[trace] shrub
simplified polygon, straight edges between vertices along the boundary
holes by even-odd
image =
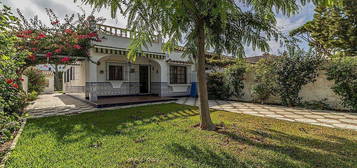
[[[276,57],[269,57],[271,58],[262,59],[258,61],[258,63],[253,66],[254,71],[256,76],[255,77],[255,83],[256,83],[252,88],[252,94],[254,101],[258,101],[262,103],[267,100],[270,96],[275,95],[276,90],[277,86],[276,81],[276,76],[274,72],[274,59],[272,59]]]
[[[207,75],[207,85],[208,95],[209,99],[221,99],[223,100],[228,98],[229,97],[227,88],[225,87],[224,80],[224,73],[220,72],[212,72],[208,74]]]
[[[224,83],[225,87],[227,90],[229,95],[233,96],[237,98],[243,95],[242,91],[244,87],[244,82],[243,84],[244,76],[244,75],[247,69],[247,65],[245,61],[243,60],[237,60],[237,62],[233,65],[230,66],[225,69],[224,74]]]
[[[3,112],[0,112],[0,144],[2,144],[9,140],[13,139],[13,132],[14,132],[19,129],[20,124],[18,121],[18,117],[15,115],[8,115]]]
[[[310,52],[307,53],[301,50],[296,50],[284,54],[281,58],[277,59],[274,65],[274,72],[276,76],[277,88],[277,92],[281,99],[284,105],[292,106],[300,104],[301,98],[299,97],[299,93],[303,86],[311,82],[315,81],[318,74],[318,71],[322,61],[321,57],[317,56],[317,55]]]
[[[39,94],[35,91],[33,91],[29,93],[27,97],[29,101],[33,101],[37,99],[38,95]]]
[[[19,124],[18,120],[20,115],[21,115],[26,102],[25,99],[26,98],[24,92],[20,89],[21,85],[20,78],[21,70],[25,63],[25,59],[28,53],[24,50],[17,50],[16,46],[19,41],[19,39],[10,32],[17,19],[12,15],[10,8],[6,7],[0,7],[0,63],[0,144],[12,138],[13,132],[17,129]]]
[[[46,76],[39,70],[35,68],[31,67],[31,68],[26,69],[24,73],[28,78],[28,91],[31,92],[36,91],[34,92],[41,93],[43,91],[46,85]]]
[[[345,57],[343,58],[335,58],[330,62],[328,67],[327,68],[327,72],[328,80],[334,80],[334,85],[332,88],[333,91],[342,98],[342,102],[344,106],[350,108],[354,111],[357,111],[357,58],[355,57]]]

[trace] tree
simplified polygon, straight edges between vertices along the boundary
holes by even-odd
[[[302,50],[295,50],[286,53],[282,56],[276,59],[273,64],[273,72],[276,82],[276,89],[277,93],[280,97],[284,105],[293,106],[300,104],[301,98],[299,97],[299,93],[303,86],[307,84],[316,80],[320,66],[323,62],[323,59],[318,55],[312,52],[306,52]]]
[[[275,26],[276,23],[274,10],[282,13],[286,15],[295,14],[298,10],[298,5],[296,1],[276,0],[239,0],[238,2],[231,0],[80,0],[97,8],[110,7],[113,18],[119,10],[123,15],[128,16],[128,27],[134,31],[138,32],[136,37],[132,42],[129,49],[128,59],[135,59],[136,52],[149,43],[151,44],[153,35],[160,33],[167,41],[163,48],[169,52],[180,42],[184,43],[185,47],[185,56],[191,54],[196,61],[197,67],[197,76],[199,87],[201,129],[210,130],[214,130],[215,126],[212,122],[209,112],[205,68],[205,54],[207,49],[212,49],[217,53],[229,53],[240,57],[244,55],[244,46],[250,46],[254,49],[258,48],[264,51],[270,50],[267,41],[279,38],[279,34]],[[311,0],[314,2],[323,1],[324,3],[333,2],[333,0]],[[300,0],[304,4],[310,0]],[[244,10],[243,6],[252,10]]]
[[[20,10],[17,11],[21,21],[19,25],[14,28],[15,35],[22,39],[17,45],[18,49],[30,51],[30,53],[27,58],[25,66],[23,66],[23,70],[30,66],[41,64],[52,64],[54,68],[55,82],[55,88],[58,89],[60,81],[60,73],[57,66],[62,65],[71,64],[76,61],[79,57],[90,58],[87,51],[91,48],[90,41],[101,41],[95,31],[91,26],[99,22],[102,22],[106,19],[100,18],[95,18],[92,13],[89,17],[85,14],[78,14],[66,15],[64,19],[61,20],[51,9],[45,9],[51,24],[50,26],[43,24],[41,20],[40,21],[36,15],[34,18],[25,18]]]
[[[347,56],[357,56],[357,1],[353,0],[341,0],[340,3],[332,6],[327,6],[319,5],[315,10],[314,20],[308,22],[303,26],[292,31],[290,35],[301,37],[309,42],[309,44],[320,52],[328,56],[334,55]]]

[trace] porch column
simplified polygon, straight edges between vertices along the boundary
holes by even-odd
[[[160,66],[161,75],[160,78],[160,96],[167,96],[168,94],[169,75],[170,71],[169,66],[166,61],[162,60],[158,61],[158,62]]]
[[[93,102],[98,100],[97,89],[97,81],[98,83],[97,74],[97,67],[98,65],[93,63],[89,61],[88,74],[87,82],[88,81],[87,85],[89,93],[89,101]]]

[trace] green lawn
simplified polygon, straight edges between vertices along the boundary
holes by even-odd
[[[341,168],[357,167],[357,132],[348,130],[335,129],[263,118],[220,111],[212,111],[213,121],[224,127],[217,132],[202,131],[193,126],[199,122],[197,109],[193,107],[174,104],[163,104],[108,111],[103,111],[70,116],[63,116],[29,120],[17,145],[6,164],[7,167],[21,168],[34,167],[127,167],[213,167],[221,168],[230,167],[318,167],[324,168],[331,167]]]

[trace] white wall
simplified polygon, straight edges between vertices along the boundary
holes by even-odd
[[[43,92],[44,93],[48,94],[53,93],[54,93],[54,75],[47,75],[46,78],[46,83],[48,84],[45,88]]]
[[[334,82],[332,81],[327,80],[325,73],[325,71],[320,71],[318,77],[317,77],[315,82],[305,85],[300,92],[299,95],[302,99],[302,101],[306,101],[310,102],[315,101],[321,101],[328,104],[331,107],[335,109],[345,110],[346,108],[342,106],[342,102],[340,97],[334,93],[332,89],[331,88],[334,84]],[[245,74],[244,87],[243,92],[243,96],[239,98],[239,100],[248,101],[253,101],[252,92],[252,88],[255,84],[255,77],[254,73],[250,72]],[[281,103],[281,101],[278,97],[272,96],[265,102],[268,103]]]
[[[21,81],[22,85],[22,89],[26,92],[24,93],[28,93],[28,77],[24,75],[22,75],[22,77],[23,81]]]

